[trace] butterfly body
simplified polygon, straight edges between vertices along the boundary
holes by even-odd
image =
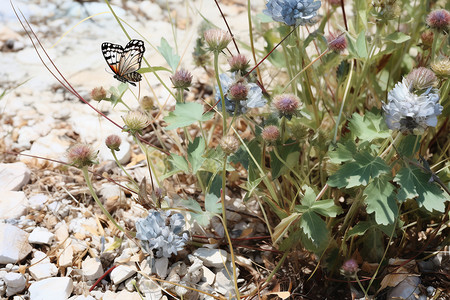
[[[114,78],[122,82],[127,83],[127,82],[135,86],[135,82],[141,81],[142,75],[137,72],[140,68],[144,50],[145,52],[144,42],[140,40],[131,40],[124,48],[120,45],[107,42],[103,43],[101,47],[103,55],[107,63],[113,72],[115,73]]]

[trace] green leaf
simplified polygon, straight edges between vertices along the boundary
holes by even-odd
[[[184,172],[185,173],[189,173],[189,167],[188,163],[185,158],[176,154],[172,154],[169,158],[169,160],[172,164],[173,166],[179,170]]]
[[[301,200],[301,204],[307,206],[307,207],[311,207],[313,206],[315,202],[316,194],[313,189],[306,185],[302,187],[305,191],[303,199]]]
[[[371,112],[366,112],[364,116],[359,115],[358,113],[354,113],[350,121],[349,128],[354,136],[358,137],[361,140],[370,142],[375,139],[380,138],[384,139],[390,137],[390,133],[384,120],[381,114],[376,115]]]
[[[257,139],[254,139],[248,143],[247,146],[250,152],[258,164],[261,161],[262,151],[260,144],[258,143]],[[259,178],[261,177],[260,174],[258,167],[255,163],[252,158],[249,157],[248,179],[250,181],[255,181]]]
[[[370,179],[371,178],[375,178],[383,174],[390,172],[390,168],[386,164],[380,157],[373,157],[369,152],[365,151],[355,155],[355,161],[344,163],[337,172],[330,176],[328,183],[330,186],[342,188],[345,187],[349,188],[362,185],[367,185]]]
[[[229,157],[229,161],[234,164],[241,163],[244,168],[244,169],[248,169],[249,163],[250,158],[248,154],[244,149],[245,148],[241,145],[239,149],[233,154]]]
[[[361,31],[357,38],[356,43],[356,49],[358,56],[358,57],[366,59],[368,55],[366,42],[365,31],[363,31],[365,30]]]
[[[205,152],[205,143],[202,137],[196,137],[192,143],[189,143],[187,151],[188,160],[191,165],[193,174],[196,174],[197,172],[203,164],[203,163],[206,159],[203,155]]]
[[[285,165],[294,166],[298,165],[299,156],[300,154],[298,146],[295,142],[292,144],[287,146],[283,145],[277,146],[277,150],[279,155],[282,160],[279,160],[275,153],[273,152],[270,153],[271,161],[271,169],[272,177],[274,180],[289,170],[289,168]],[[289,142],[285,143],[289,145]]]
[[[364,190],[364,195],[366,196],[365,201],[367,205],[367,213],[375,213],[375,219],[378,224],[388,225],[389,224],[393,224],[398,216],[398,209],[397,204],[394,197],[394,187],[388,180],[387,175],[379,178],[375,178]]]
[[[395,32],[391,34],[390,34],[387,36],[386,37],[387,40],[392,42],[396,44],[400,44],[405,42],[411,39],[411,37],[401,32]]]
[[[222,209],[222,206],[220,200],[218,196],[214,194],[207,194],[205,198],[205,210],[210,213],[213,214],[217,214],[221,213]]]
[[[353,236],[361,236],[366,234],[367,230],[378,230],[382,232],[387,236],[391,236],[394,232],[394,237],[396,236],[394,231],[392,230],[394,229],[393,224],[387,225],[381,225],[372,220],[368,220],[370,221],[362,221],[358,223],[351,229],[348,232],[347,240],[351,238]]]
[[[413,135],[408,135],[402,139],[400,144],[398,146],[398,150],[399,154],[400,154],[407,157],[411,157],[419,150],[420,146],[421,143],[419,141],[421,140],[420,137]]]
[[[199,225],[204,226],[208,225],[210,221],[211,217],[211,214],[202,210],[200,204],[196,201],[190,198],[182,202],[182,205],[189,210],[189,212],[194,220],[196,220]]]
[[[449,198],[445,196],[443,192],[437,184],[433,182],[430,182],[431,175],[423,172],[418,167],[412,166],[407,167],[402,167],[393,180],[400,185],[400,189],[398,193],[398,198],[402,201],[408,199],[412,199],[416,198],[417,204],[431,212],[434,210],[441,212],[445,212],[445,202],[449,201]]]
[[[332,151],[329,151],[329,153],[330,161],[335,164],[340,164],[340,163],[353,160],[354,155],[357,153],[356,145],[354,141],[352,140],[347,140],[346,142],[340,143],[337,144],[337,148]]]
[[[335,204],[333,199],[328,199],[324,200],[316,201],[313,205],[311,209],[315,212],[321,215],[329,217],[335,217],[343,212],[342,208],[340,207]]]
[[[181,57],[174,53],[174,52],[171,46],[170,46],[165,38],[161,38],[161,46],[157,47],[160,53],[165,59],[169,66],[171,67],[172,71],[175,71],[178,65]]]
[[[306,211],[308,212],[303,213],[300,219],[299,225],[302,229],[304,233],[308,236],[315,245],[320,245],[323,241],[328,239],[328,232],[325,221],[320,218],[317,214],[311,211]]]
[[[170,114],[163,119],[169,124],[166,128],[166,130],[171,130],[176,128],[188,126],[199,121],[203,122],[210,120],[213,116],[214,112],[210,112],[203,115],[203,106],[198,103],[190,102],[188,103],[177,103],[174,111],[169,113]]]

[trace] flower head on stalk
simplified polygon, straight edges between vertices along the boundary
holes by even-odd
[[[437,116],[441,114],[443,108],[439,103],[439,91],[430,85],[424,90],[416,90],[413,83],[420,81],[416,78],[413,80],[407,77],[401,82],[397,83],[393,89],[388,94],[388,102],[382,106],[385,113],[386,122],[389,128],[393,130],[398,130],[405,134],[422,134],[428,126],[436,127],[437,123]]]
[[[321,1],[309,0],[269,0],[266,4],[267,9],[264,10],[263,13],[271,17],[274,21],[282,22],[289,26],[298,25],[304,25],[313,23],[312,19],[317,15],[317,11],[321,6]]]
[[[248,109],[253,108],[262,107],[268,102],[263,97],[261,88],[257,84],[248,82],[242,78],[237,78],[236,73],[232,73],[231,76],[225,73],[219,75],[220,82],[223,90],[226,111],[232,115],[236,114],[238,115],[246,113]],[[216,85],[216,92],[215,97],[217,103],[218,100],[218,109],[222,109],[222,102],[219,88]]]

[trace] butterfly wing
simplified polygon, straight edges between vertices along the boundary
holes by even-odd
[[[121,56],[119,64],[119,70],[118,75],[123,76],[135,72],[140,69],[142,59],[144,51],[145,51],[144,42],[140,40],[131,40],[125,47]]]
[[[120,75],[120,64],[123,54],[124,50],[122,46],[117,44],[114,44],[107,42],[103,43],[102,43],[101,47],[103,55],[107,63],[111,69],[116,75]]]

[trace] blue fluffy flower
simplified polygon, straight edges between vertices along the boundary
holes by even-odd
[[[225,96],[225,105],[226,111],[232,115],[236,114],[238,115],[246,113],[249,108],[263,107],[267,102],[263,97],[261,88],[257,84],[253,83],[247,83],[248,94],[247,95],[247,99],[238,101],[232,100],[227,95],[231,86],[236,80],[236,73],[231,73],[231,76],[225,73],[219,75],[220,80],[224,96]],[[222,107],[220,92],[218,86],[216,86],[216,91],[215,96],[216,102],[218,101],[217,107],[221,111]],[[236,109],[236,104],[238,106]]]
[[[321,6],[321,1],[309,0],[269,0],[266,5],[267,9],[263,11],[266,15],[271,16],[273,20],[284,23],[290,26],[295,25],[303,25],[311,23],[311,19],[317,15],[317,11]]]
[[[184,217],[181,213],[176,213],[171,215],[171,211],[162,212],[150,209],[148,217],[144,219],[140,219],[136,221],[136,228],[137,232],[136,237],[141,240],[144,248],[148,252],[156,249],[156,257],[169,257],[173,254],[177,254],[177,252],[183,249],[189,237],[187,233],[183,231],[185,223]]]

